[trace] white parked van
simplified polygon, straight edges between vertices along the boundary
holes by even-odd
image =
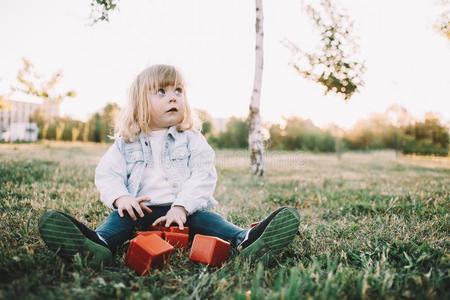
[[[9,129],[9,130],[0,133],[0,140],[12,142],[20,141],[33,142],[37,141],[39,131],[38,127],[36,123],[28,123],[22,122],[24,123],[11,123]]]

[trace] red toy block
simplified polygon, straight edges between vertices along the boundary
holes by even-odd
[[[164,239],[164,232],[160,231],[139,231],[138,230],[137,235],[147,236],[145,235],[152,235],[150,234],[156,235],[163,239]]]
[[[252,228],[259,224],[261,222],[255,222],[251,224],[250,225],[251,229]]]
[[[171,232],[175,232],[180,233],[189,234],[189,229],[188,227],[184,227],[183,231],[179,229],[179,226],[171,226],[167,227],[163,226],[150,226],[148,230],[150,231],[154,231]]]
[[[181,248],[186,249],[188,248],[189,236],[190,235],[182,233],[174,232],[165,232],[165,240],[170,244],[176,248]]]
[[[151,231],[164,231],[164,227],[162,226],[151,226],[153,225],[149,226],[148,230]]]
[[[161,267],[164,263],[168,262],[170,255],[174,248],[168,243],[155,234],[151,234],[147,235],[139,235],[130,241],[130,242],[126,257],[126,265],[136,271],[138,275],[142,276],[147,274],[151,268]]]
[[[165,232],[166,231],[177,233],[189,234],[189,229],[188,227],[184,227],[184,229],[182,230],[178,228],[180,227],[176,226],[170,226],[169,228],[165,228]]]
[[[221,266],[226,260],[229,256],[230,243],[216,237],[208,236],[204,235],[196,234],[194,238],[189,257],[193,261],[198,262],[212,266]]]

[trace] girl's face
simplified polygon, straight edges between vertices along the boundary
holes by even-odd
[[[149,97],[151,109],[150,108],[151,123],[150,125],[152,130],[161,130],[180,123],[183,121],[185,110],[185,100],[183,87],[170,85],[163,88],[159,88],[156,92],[151,92]]]

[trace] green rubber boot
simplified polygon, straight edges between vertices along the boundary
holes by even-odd
[[[241,255],[256,258],[267,262],[274,256],[282,252],[292,241],[297,234],[300,221],[300,217],[298,212],[296,209],[288,207],[282,207],[271,213],[266,219],[250,230],[247,237],[237,248]]]
[[[106,243],[101,240],[94,231],[90,229],[69,215],[62,212],[54,211],[48,211],[43,214],[38,225],[40,234],[47,247],[53,252],[57,254],[62,258],[72,260],[76,254],[80,254],[82,258],[86,257],[89,265],[93,267],[97,267],[108,264],[112,261],[112,254]]]

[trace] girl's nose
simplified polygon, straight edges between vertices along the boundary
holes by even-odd
[[[176,101],[177,97],[177,95],[174,91],[170,91],[168,95],[168,96],[171,102],[172,101]]]

